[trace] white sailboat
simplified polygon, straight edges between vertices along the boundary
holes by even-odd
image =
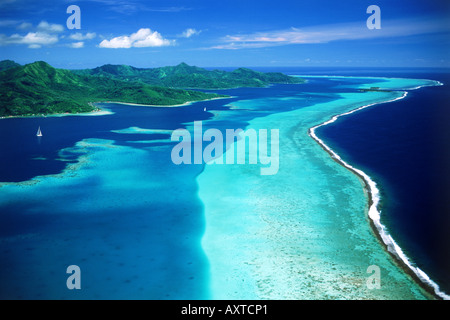
[[[39,137],[42,137],[42,133],[40,127],[39,125],[39,127],[36,135]]]
[[[204,111],[206,111],[206,107],[204,107]]]

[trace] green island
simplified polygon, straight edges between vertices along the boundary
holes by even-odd
[[[176,66],[150,69],[146,69],[123,65],[106,65],[92,69],[75,70],[57,69],[42,61],[32,63],[22,66],[10,60],[0,61],[0,117],[42,115],[91,112],[97,110],[93,102],[109,101],[162,106],[176,105],[192,102],[227,97],[226,95],[202,92],[188,89],[209,89],[245,87],[259,87],[266,86],[272,83],[301,83],[305,80],[280,73],[263,73],[244,68],[240,68],[230,72],[215,70],[210,71],[183,63]]]
[[[264,73],[245,68],[239,68],[233,71],[229,72],[221,70],[209,70],[194,66],[190,66],[185,63],[181,63],[176,66],[170,66],[158,68],[137,68],[125,65],[105,65],[93,69],[73,70],[75,74],[97,76],[132,82],[140,82],[151,85],[155,85],[174,88],[205,89],[225,89],[241,87],[264,87],[272,83],[304,83],[303,79],[296,77],[292,77],[281,73],[273,72]]]

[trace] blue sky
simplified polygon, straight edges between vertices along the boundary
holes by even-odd
[[[65,68],[90,68],[109,63],[148,67],[175,65],[182,62],[203,67],[306,66],[417,67],[450,67],[450,1],[446,0],[332,0],[238,0],[146,0],[93,0],[77,1],[51,0],[44,3],[27,0],[0,0],[0,59],[12,59],[22,64],[43,60],[56,67]],[[381,10],[381,29],[369,30],[365,24],[370,15],[366,11],[370,5],[377,5]],[[67,29],[66,22],[70,15],[65,11],[69,5],[77,5],[81,11],[81,29]]]

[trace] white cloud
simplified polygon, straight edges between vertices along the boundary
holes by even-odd
[[[392,21],[383,20],[381,29],[377,30],[369,30],[364,23],[359,22],[328,25],[323,25],[301,28],[292,28],[285,30],[277,30],[265,32],[258,32],[249,34],[229,35],[221,39],[222,44],[212,47],[212,49],[230,49],[257,48],[295,44],[303,44],[326,43],[334,41],[371,39],[382,38],[391,38],[434,33],[445,32],[449,32],[449,27],[441,20],[423,18],[425,19],[391,20]]]
[[[143,47],[155,47],[168,46],[173,44],[176,42],[173,40],[168,40],[163,38],[159,32],[155,31],[152,32],[149,28],[141,28],[136,32],[127,37],[126,35],[113,38],[110,40],[103,40],[99,45],[100,47],[105,48],[120,48]]]
[[[196,31],[198,30],[191,28],[189,28],[185,30],[181,35],[181,37],[189,38],[194,35],[197,35],[201,33],[201,29],[200,31]]]
[[[82,33],[78,33],[72,34],[68,37],[71,39],[80,41],[85,40],[89,40],[93,39],[97,36],[96,33],[89,33],[89,32],[84,35]]]
[[[105,48],[130,48],[131,46],[131,41],[129,37],[127,36],[119,36],[121,37],[117,37],[110,40],[103,40],[99,45],[100,47]]]
[[[51,45],[57,43],[60,39],[56,33],[64,32],[64,26],[57,24],[51,24],[45,21],[41,21],[34,29],[32,24],[27,22],[23,22],[18,21],[16,28],[20,30],[33,29],[36,31],[34,32],[29,32],[25,35],[15,34],[8,36],[4,34],[0,35],[0,46],[16,44],[21,44],[28,45],[28,47],[33,49],[40,48],[46,45]]]
[[[69,47],[72,48],[83,48],[84,46],[84,42],[82,41],[78,42],[76,42],[68,44]]]
[[[54,32],[57,33],[64,31],[64,27],[62,25],[56,24],[49,24],[49,23],[45,21],[41,21],[37,27],[38,30],[40,31],[52,33]]]
[[[30,23],[25,22],[21,23],[18,27],[17,25],[17,29],[23,30],[27,29],[31,29],[32,28],[32,24]]]
[[[22,36],[18,34],[14,34],[9,37],[1,37],[1,44],[24,44],[29,46],[29,48],[39,48],[43,45],[50,45],[58,42],[58,36],[40,32],[29,32],[26,36]]]

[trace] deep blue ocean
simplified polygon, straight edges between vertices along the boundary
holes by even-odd
[[[392,103],[381,104],[355,113],[347,117],[342,117],[334,123],[319,129],[318,133],[327,143],[350,163],[366,172],[378,183],[382,198],[382,221],[408,256],[446,291],[450,291],[450,185],[450,114],[449,110],[450,92],[450,73],[430,73],[430,70],[386,70],[369,73],[375,76],[439,80],[445,86],[425,87],[415,90],[411,90],[406,98]],[[355,70],[339,71],[335,74],[358,76],[368,74],[365,70]]]
[[[82,191],[103,183],[91,178],[78,187],[80,196],[72,202],[87,202],[83,216],[67,202],[67,215],[52,211],[51,203],[40,208],[39,195],[13,201],[3,200],[0,204],[0,266],[1,281],[0,298],[89,298],[199,299],[207,297],[207,261],[199,246],[204,229],[202,205],[196,194],[195,177],[203,170],[203,165],[175,166],[170,162],[170,149],[173,143],[163,141],[170,136],[165,132],[120,134],[130,128],[147,128],[169,130],[186,127],[194,121],[212,119],[212,109],[218,117],[208,125],[223,130],[230,128],[244,128],[252,118],[275,112],[286,111],[333,99],[333,92],[339,92],[334,82],[319,81],[303,85],[274,85],[268,88],[247,88],[216,91],[231,95],[231,99],[209,101],[195,104],[187,108],[153,108],[118,105],[107,105],[114,115],[97,116],[33,117],[0,120],[0,182],[23,182],[39,176],[60,174],[68,165],[78,163],[79,153],[69,151],[80,141],[95,139],[138,150],[136,161],[128,159],[125,165],[111,161],[113,166],[132,169],[142,163],[148,163],[148,171],[142,171],[142,185],[149,189],[121,194],[109,186],[99,200],[92,199]],[[407,98],[391,103],[382,104],[354,113],[318,130],[317,134],[348,162],[366,172],[377,182],[382,194],[382,221],[409,256],[446,291],[450,293],[450,193],[450,136],[448,104],[450,78],[449,74],[427,70],[327,68],[252,68],[263,71],[278,71],[290,74],[397,77],[420,78],[441,81],[445,86],[424,88],[410,91]],[[266,105],[260,112],[240,111],[233,120],[220,118],[220,112],[229,109],[228,103],[239,100],[298,95],[300,86],[307,92],[319,93],[313,100],[291,105],[287,103],[284,110],[272,110]],[[85,275],[86,282],[96,283],[103,291],[83,290],[84,296],[76,296],[63,286],[50,290],[38,290],[41,285],[54,286],[64,283],[66,275],[63,271],[54,281],[55,273],[73,262],[81,263],[82,270],[110,270]],[[93,209],[88,206],[133,198],[137,208],[123,210],[106,206]],[[49,268],[42,264],[35,273],[31,264],[40,260],[58,264]],[[145,243],[142,248],[128,247],[133,242]],[[148,180],[158,181],[164,188],[147,184]],[[35,137],[39,125],[44,133],[42,138]],[[151,284],[132,286],[138,280]],[[122,285],[131,289],[116,292]],[[52,195],[44,194],[42,199],[51,199]],[[104,159],[103,165],[109,166],[108,159]],[[114,229],[114,238],[108,231]],[[57,203],[61,209],[65,203]]]

